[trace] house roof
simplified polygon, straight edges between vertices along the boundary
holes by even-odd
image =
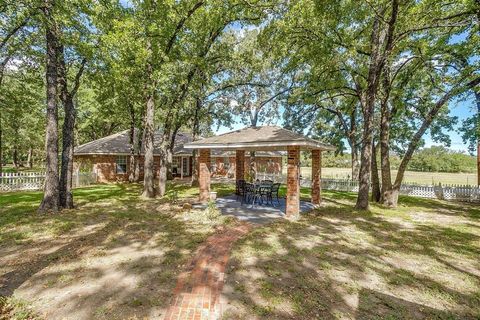
[[[263,126],[259,127],[250,127],[199,140],[185,144],[185,149],[204,149],[243,150],[284,150],[289,146],[298,146],[302,149],[307,150],[317,149],[324,150],[335,150],[334,146],[322,142],[305,136],[284,128],[276,126]]]
[[[92,141],[77,147],[74,150],[75,155],[86,155],[93,154],[102,155],[106,154],[121,155],[126,155],[130,154],[130,138],[129,136],[130,130],[125,130],[118,133]],[[183,155],[190,155],[192,154],[191,150],[184,149],[184,144],[193,140],[191,135],[189,133],[179,132],[176,137],[176,140],[173,152],[174,154]],[[160,150],[161,132],[157,131],[154,135],[154,154],[159,156]],[[138,134],[137,129],[134,134]],[[143,149],[141,153],[143,154]]]
[[[129,130],[125,130],[118,133],[89,142],[79,146],[75,147],[74,152],[75,155],[130,155],[130,143]],[[184,132],[179,132],[176,137],[173,152],[173,154],[178,156],[182,155],[187,156],[192,156],[192,150],[185,148],[185,144],[193,141],[192,134]],[[154,155],[159,155],[160,151],[161,131],[156,131],[154,137]],[[218,150],[212,153],[213,156],[224,157],[233,155],[233,152]],[[263,156],[278,157],[282,156],[282,153],[278,152],[262,152],[257,154],[257,156]],[[135,133],[137,134],[137,129]],[[143,154],[143,149],[141,153]]]

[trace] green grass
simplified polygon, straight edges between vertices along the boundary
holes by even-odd
[[[42,197],[41,192],[0,193],[0,275],[2,286],[0,293],[7,296],[0,304],[0,319],[31,319],[33,314],[49,314],[59,318],[72,318],[79,319],[158,318],[159,312],[168,305],[179,273],[183,271],[199,245],[214,232],[218,225],[232,222],[213,210],[186,210],[181,207],[184,202],[192,201],[196,188],[174,186],[179,189],[179,204],[170,204],[167,197],[161,199],[145,200],[140,198],[141,185],[109,184],[74,190],[76,208],[56,214],[41,215],[36,212]],[[214,184],[213,189],[227,193],[228,187]]]
[[[401,197],[399,208],[393,210],[374,205],[366,213],[353,210],[356,195],[352,193],[324,191],[324,206],[294,222],[281,220],[270,225],[259,227],[235,245],[227,271],[226,284],[233,307],[225,315],[224,319],[333,319],[480,319],[480,265],[477,260],[480,255],[480,208],[473,205],[407,197]]]
[[[244,238],[235,244],[227,270],[225,295],[232,307],[224,317],[228,319],[320,319],[345,318],[368,319],[478,319],[480,315],[480,209],[473,205],[401,196],[399,208],[392,210],[374,204],[369,211],[360,212],[353,210],[356,194],[336,191],[323,191],[323,206],[295,222],[281,220],[269,225],[256,227]],[[188,268],[188,262],[196,250],[219,225],[232,222],[218,215],[213,206],[204,211],[183,209],[183,204],[197,198],[198,188],[175,184],[169,186],[169,195],[161,199],[146,200],[140,199],[141,185],[109,184],[74,190],[77,208],[57,214],[39,215],[36,211],[42,196],[40,192],[0,193],[0,277],[6,286],[7,297],[0,301],[0,319],[42,319],[38,314],[79,319],[158,318],[169,302],[179,273]],[[221,196],[233,192],[234,185],[214,184],[211,188]],[[172,190],[178,192],[178,204],[169,203]],[[310,189],[301,188],[301,197],[308,201]]]
[[[405,183],[428,184],[439,184],[437,183],[447,184],[476,185],[477,181],[477,177],[476,173],[464,173],[422,172],[406,171],[404,179]],[[350,168],[322,168],[322,177],[327,178],[333,178],[344,179],[351,178],[352,173]],[[311,167],[301,167],[301,173],[303,177],[311,177]],[[392,169],[392,177],[395,178],[397,171]],[[284,166],[284,171],[286,171],[286,166]]]
[[[6,166],[3,166],[2,168],[2,172],[8,173],[27,172],[43,172],[45,169],[41,167],[35,166],[31,168],[26,167],[22,167],[16,168],[10,165]]]

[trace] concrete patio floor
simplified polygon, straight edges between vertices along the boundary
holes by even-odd
[[[223,215],[231,215],[237,217],[239,220],[262,224],[274,221],[276,219],[285,217],[285,199],[280,199],[280,204],[273,207],[270,205],[265,205],[257,204],[253,206],[249,203],[245,203],[242,205],[235,195],[231,195],[217,198],[216,203],[217,207]],[[315,207],[310,202],[300,201],[300,213],[306,212],[311,210]]]

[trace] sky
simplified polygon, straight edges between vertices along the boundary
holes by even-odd
[[[447,132],[450,137],[451,141],[450,149],[467,153],[468,149],[467,145],[463,141],[457,129],[461,126],[463,120],[473,115],[476,109],[473,97],[473,95],[471,95],[468,100],[457,102],[452,101],[449,105],[450,112],[450,116],[455,116],[459,119],[454,130]],[[217,134],[220,134],[245,127],[238,116],[235,123],[230,127],[222,126],[218,128],[216,127],[212,128],[213,132]],[[430,147],[433,145],[440,145],[432,140],[428,131],[424,136],[425,143],[425,147]],[[466,40],[466,34],[462,34],[453,37],[451,41],[459,43]],[[253,26],[245,26],[237,23],[232,26],[232,28],[240,32],[246,28],[256,28]],[[271,124],[282,126],[283,120],[283,114],[280,114],[280,118]],[[130,0],[120,0],[120,3],[126,7],[132,6]]]
[[[451,101],[449,105],[450,112],[450,116],[455,116],[459,118],[454,130],[446,132],[450,137],[451,141],[450,149],[463,152],[468,153],[468,146],[463,142],[462,138],[457,129],[462,125],[462,121],[473,115],[476,109],[473,93],[468,99],[460,102]],[[215,134],[220,134],[246,127],[241,121],[239,117],[236,117],[236,123],[232,124],[232,128],[223,126],[217,129],[217,127],[212,128]],[[430,147],[433,145],[442,145],[433,141],[432,140],[428,131],[424,136],[425,143],[425,147]],[[280,119],[271,124],[282,126],[283,122],[283,115],[280,113]]]
[[[449,148],[453,150],[468,153],[468,146],[463,141],[461,135],[458,130],[464,120],[473,115],[476,111],[476,107],[473,94],[469,94],[468,99],[460,101],[450,101],[449,105],[450,115],[458,118],[457,123],[455,126],[454,130],[448,130],[447,134],[450,136],[451,142]],[[231,127],[226,127],[224,126],[212,128],[215,134],[220,134],[235,130],[240,129],[246,126],[241,121],[237,116],[236,121]],[[428,130],[423,137],[425,143],[425,147],[430,147],[434,145],[443,145],[440,143],[435,143],[432,139]],[[464,34],[454,35],[450,41],[452,43],[460,43],[467,40],[467,36],[465,32]],[[272,124],[282,126],[283,121],[283,115],[280,109],[280,118]],[[247,28],[244,26],[236,25],[232,27],[240,32],[242,28]]]

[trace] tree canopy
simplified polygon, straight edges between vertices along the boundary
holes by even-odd
[[[285,127],[337,145],[337,154],[349,153],[352,176],[361,182],[357,208],[367,209],[371,188],[382,189],[374,199],[390,206],[397,205],[399,187],[406,169],[449,171],[461,171],[470,166],[471,159],[443,148],[421,149],[428,134],[433,141],[448,147],[458,119],[450,113],[452,104],[475,100],[477,107],[462,124],[460,130],[472,153],[477,147],[479,136],[478,114],[480,110],[479,71],[480,2],[476,0],[382,0],[378,1],[328,0],[260,0],[252,2],[240,0],[190,0],[170,1],[158,0],[106,1],[78,0],[20,0],[0,3],[0,168],[7,160],[17,166],[38,164],[47,167],[48,175],[57,174],[45,188],[53,191],[59,178],[61,194],[68,182],[74,146],[126,129],[130,130],[132,173],[137,166],[135,155],[145,149],[144,197],[164,195],[176,135],[180,131],[191,131],[194,137],[212,135],[216,126],[229,126],[237,120],[251,127],[281,119]],[[162,132],[159,182],[154,186],[153,161],[153,135],[155,131]],[[391,179],[391,168],[398,169],[396,176]],[[130,181],[139,181],[138,176],[132,175]]]

